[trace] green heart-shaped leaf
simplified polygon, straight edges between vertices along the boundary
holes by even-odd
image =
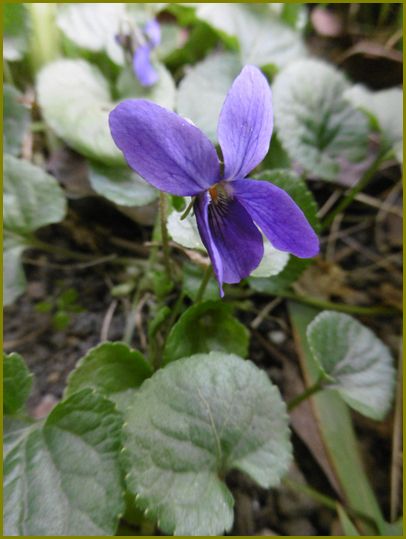
[[[9,415],[17,413],[23,408],[31,390],[33,376],[30,372],[23,358],[18,353],[13,353],[9,354],[3,354],[3,384],[4,392],[3,407],[4,413]]]
[[[153,373],[150,366],[138,351],[130,349],[125,343],[115,342],[105,342],[90,350],[77,364],[75,368],[70,374],[65,392],[65,396],[70,396],[75,392],[84,388],[94,388],[115,402],[119,409],[123,409],[132,393],[133,389],[139,387],[143,381]]]
[[[113,141],[110,131],[108,121],[109,112],[117,105],[113,100],[109,83],[95,66],[82,60],[62,59],[47,65],[39,74],[37,82],[38,99],[45,119],[52,129],[74,149],[85,156],[96,161],[100,161],[108,165],[125,165],[124,157]],[[155,101],[164,106],[170,107],[174,102],[174,84],[170,75],[163,67],[159,67],[160,81],[151,89],[142,88],[130,74],[131,91],[128,91],[128,83],[123,78],[127,72],[123,71],[122,76],[118,82],[120,97],[148,98]]]
[[[344,92],[348,89],[349,85],[343,75],[331,65],[318,60],[300,60],[290,65],[277,76],[273,88],[275,116],[275,123],[280,141],[292,160],[298,163],[308,174],[327,180],[336,180],[342,168],[351,163],[363,161],[367,157],[369,128],[366,116],[352,107],[344,97]]]
[[[346,90],[345,97],[353,106],[368,113],[372,118],[374,124],[378,126],[383,135],[383,143],[388,146],[394,148],[396,157],[400,163],[403,159],[403,91],[399,88],[393,88],[372,92],[362,85],[356,85]]]
[[[384,418],[390,407],[393,397],[395,382],[395,371],[393,367],[393,360],[388,349],[374,333],[351,316],[331,311],[323,311],[309,325],[307,329],[307,338],[314,357],[323,373],[327,375],[330,381],[326,382],[325,387],[337,390],[347,404],[364,415],[378,420]]]
[[[219,4],[209,3],[199,3],[196,12],[197,16],[215,28],[226,34],[237,38],[240,46],[241,65],[252,64],[260,66],[271,64],[280,68],[292,61],[304,56],[306,51],[303,41],[299,33],[286,24],[280,21],[270,9],[268,4],[226,3]]]
[[[207,353],[211,351],[229,352],[244,357],[248,354],[249,333],[245,326],[238,321],[232,314],[229,306],[219,301],[207,301],[188,308],[172,328],[166,343],[164,357],[165,363],[200,353]]]
[[[35,230],[45,225],[58,222],[64,218],[66,210],[66,201],[63,192],[54,178],[46,173],[40,168],[26,161],[21,160],[9,155],[4,155],[4,196],[3,200],[4,208],[4,228],[6,233],[24,234]]]
[[[21,255],[30,242],[25,238],[31,232],[45,225],[58,222],[64,218],[66,210],[66,202],[65,197],[55,178],[47,174],[40,168],[10,155],[5,155],[3,162],[3,209],[4,235],[3,258],[3,305],[9,305],[22,293],[25,287],[25,277],[21,262]]]
[[[125,413],[124,440],[124,458],[128,471],[126,479],[129,488],[136,496],[137,503],[150,517],[155,518],[164,533],[178,535],[220,535],[231,528],[233,520],[233,497],[222,479],[228,470],[238,469],[246,473],[265,489],[277,485],[282,475],[286,472],[291,460],[291,449],[286,408],[277,388],[270,381],[266,374],[249,361],[234,356],[214,352],[208,355],[198,355],[173,362],[144,383]]]
[[[99,70],[92,65],[82,60],[63,59],[49,64],[42,69],[38,76],[37,83],[38,100],[46,121],[58,135],[77,151],[90,158],[112,164],[119,164],[124,165],[124,159],[121,152],[115,145],[110,133],[108,122],[108,114],[114,107],[108,83]]]
[[[99,3],[93,4],[81,3],[79,4],[62,4],[58,6],[57,24],[64,34],[73,42],[80,47],[93,52],[106,51],[113,62],[120,64],[124,64],[124,55],[123,50],[116,41],[115,37],[125,25],[126,14],[125,9],[125,4],[121,3]]]
[[[114,535],[120,515],[124,509],[123,490],[118,460],[122,424],[120,414],[116,411],[113,403],[89,390],[83,390],[57,405],[50,414],[44,423],[24,424],[14,421],[5,423],[4,472],[4,535],[27,536],[95,536]]]

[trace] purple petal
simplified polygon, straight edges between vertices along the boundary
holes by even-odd
[[[195,201],[194,208],[198,229],[203,243],[207,250],[213,266],[214,273],[219,284],[220,294],[222,298],[224,294],[222,285],[223,281],[223,266],[221,258],[213,239],[209,224],[208,213],[208,209],[210,198],[207,192],[205,192],[198,196]]]
[[[311,258],[319,253],[319,240],[302,211],[286,192],[273,184],[265,181],[247,179],[245,180],[238,180],[231,183],[235,196],[244,207],[275,248],[289,252],[300,258]]]
[[[160,44],[161,40],[161,29],[159,24],[157,20],[153,19],[146,24],[144,28],[144,32],[148,38],[150,42],[150,43],[154,48]]]
[[[150,56],[151,52],[151,45],[142,45],[137,48],[135,53],[133,57],[133,69],[135,74],[141,85],[146,87],[154,85],[159,79],[158,73],[151,62]]]
[[[220,116],[217,132],[224,159],[225,168],[224,179],[242,179],[260,163],[268,152],[273,126],[272,99],[270,87],[266,79],[260,70],[253,66],[246,66],[235,80],[225,100]]]
[[[209,188],[212,184],[217,182],[219,177],[219,162],[214,146],[199,129],[189,123],[176,114],[165,109],[147,100],[136,99],[123,101],[110,113],[109,122],[112,136],[116,144],[124,154],[129,165],[149,183],[160,190],[179,196],[195,195]]]
[[[209,202],[209,196],[205,193],[199,197],[195,210],[200,235],[212,261],[215,274],[222,293],[222,283],[237,283],[247,276],[259,265],[264,253],[263,242],[261,234],[246,211],[236,198],[228,198],[223,202],[217,203]]]

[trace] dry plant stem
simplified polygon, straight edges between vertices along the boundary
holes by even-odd
[[[317,381],[311,386],[305,390],[305,391],[288,402],[287,407],[289,412],[291,411],[304,401],[314,394],[323,389],[323,385],[325,380],[325,376],[320,375]]]
[[[212,267],[208,266],[205,271],[205,273],[202,280],[196,296],[195,302],[196,304],[202,301],[205,291],[211,276],[212,272]]]
[[[140,297],[142,288],[143,279],[140,279],[133,298],[130,311],[126,319],[126,323],[123,337],[123,341],[129,345],[131,344],[132,338],[134,333],[135,325],[135,318]]]
[[[118,304],[118,300],[113,300],[110,305],[104,317],[101,330],[100,339],[102,342],[108,340],[108,335],[112,319],[113,319],[114,313]]]
[[[140,311],[138,305],[145,282],[145,278],[140,278],[132,299],[130,311],[126,319],[126,322],[123,339],[127,344],[131,343],[135,328],[136,317]],[[159,244],[155,241],[159,235],[160,225],[160,214],[156,220],[152,236],[153,244],[151,247],[149,256],[145,270],[144,275],[147,279],[152,267],[157,262]]]
[[[392,447],[392,451],[390,475],[390,518],[391,522],[395,521],[398,515],[399,499],[401,479],[401,467],[402,463],[401,456],[402,432],[402,362],[402,343],[400,347],[397,378],[396,397],[393,425]]]
[[[99,257],[89,254],[76,252],[65,248],[49,244],[37,238],[37,237],[33,235],[26,238],[27,240],[27,248],[31,247],[56,255],[62,256],[68,258],[79,260],[85,263],[80,265],[75,266],[78,267],[83,268],[105,263],[110,263],[124,265],[134,264],[136,263],[142,265],[146,262],[140,259],[119,257],[114,254]],[[26,262],[33,263],[32,261],[28,260]]]
[[[172,276],[170,257],[169,237],[167,229],[167,194],[160,191],[159,208],[160,222],[161,232],[161,236],[164,258],[164,263],[167,275],[170,280]]]
[[[321,231],[330,226],[338,214],[342,213],[353,201],[357,194],[361,192],[369,183],[372,180],[382,163],[392,155],[392,150],[384,154],[380,154],[356,184],[345,196],[341,202],[337,206],[322,222]]]

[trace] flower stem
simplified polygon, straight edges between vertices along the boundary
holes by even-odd
[[[323,388],[323,384],[326,376],[320,375],[317,381],[311,386],[304,391],[304,392],[290,400],[287,405],[288,411],[291,411],[295,408],[302,402],[307,399],[312,395],[319,391]]]
[[[164,263],[167,275],[171,280],[172,274],[171,267],[170,258],[169,237],[167,229],[167,197],[166,193],[160,192],[159,209],[160,218],[161,238],[163,250],[164,258]]]
[[[293,292],[285,291],[277,293],[278,296],[293,300],[294,301],[322,309],[332,310],[349,314],[355,314],[368,316],[391,315],[398,313],[398,310],[392,307],[379,306],[362,306],[337,303],[313,297],[298,295]]]
[[[181,221],[185,219],[188,216],[192,209],[194,205],[194,199],[193,197],[191,201],[180,218]]]
[[[41,250],[48,253],[67,258],[95,264],[107,263],[123,265],[130,265],[132,264],[145,265],[145,260],[127,257],[119,257],[114,254],[101,256],[73,251],[69,249],[46,243],[41,240],[32,234],[25,237],[25,241],[27,248],[33,248]]]
[[[205,291],[209,281],[212,274],[212,268],[210,264],[206,269],[196,296],[195,302],[196,304],[202,301]]]
[[[352,202],[358,193],[359,193],[368,185],[375,175],[382,163],[386,160],[390,158],[393,152],[392,150],[383,152],[381,152],[357,183],[349,190],[345,196],[332,212],[327,215],[321,225],[321,230],[323,230],[331,225],[335,218],[347,208]]]

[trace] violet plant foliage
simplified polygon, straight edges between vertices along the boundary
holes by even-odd
[[[244,67],[229,91],[220,114],[217,132],[224,163],[222,167],[214,146],[198,128],[179,116],[147,100],[125,100],[110,113],[109,122],[113,139],[124,155],[129,165],[149,183],[160,190],[174,195],[195,197],[194,208],[199,232],[210,258],[223,297],[223,283],[237,283],[249,275],[259,265],[264,253],[263,240],[259,227],[275,248],[302,258],[311,258],[319,252],[319,241],[302,211],[285,191],[268,182],[250,179],[246,176],[263,160],[268,151],[273,127],[273,116],[271,91],[267,80],[257,67],[249,65]]]

